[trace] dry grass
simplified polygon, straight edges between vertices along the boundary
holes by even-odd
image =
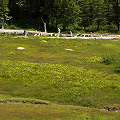
[[[108,112],[103,110],[99,110],[94,108],[89,108],[76,106],[54,105],[39,105],[21,104],[17,104],[11,103],[13,104],[0,104],[0,120],[8,120],[6,119],[13,120],[79,120],[77,119],[85,120],[89,119],[90,120],[97,120],[95,119],[102,120],[109,120],[107,119],[114,120],[118,120],[120,116],[119,117],[119,113]]]

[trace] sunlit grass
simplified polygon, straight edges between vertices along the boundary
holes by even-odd
[[[108,75],[107,73],[103,72],[99,72],[95,70],[87,70],[83,68],[77,68],[70,66],[71,67],[64,66],[60,64],[40,63],[30,63],[22,61],[14,61],[12,62],[8,60],[6,62],[6,60],[2,62],[1,61],[0,67],[1,65],[1,75],[0,73],[1,78],[0,80],[1,84],[0,86],[1,90],[0,93],[2,94],[6,94],[14,96],[26,97],[30,97],[47,100],[52,101],[54,101],[67,104],[75,104],[79,105],[88,106],[98,107],[102,105],[102,104],[105,105],[113,103],[119,103],[120,96],[119,95],[120,84],[119,79],[120,79],[119,75]],[[107,99],[106,95],[108,95]]]
[[[14,36],[1,36],[0,39],[0,93],[4,96],[0,96],[0,99],[5,98],[4,95],[9,96],[16,97],[32,99],[45,100],[56,103],[71,105],[69,104],[90,107],[99,107],[108,106],[118,108],[120,108],[120,83],[119,68],[116,68],[116,66],[111,64],[107,65],[104,63],[102,58],[103,54],[113,53],[117,53],[120,51],[119,44],[120,46],[120,41],[108,40],[83,40],[79,39],[75,40],[69,39],[50,39],[46,38],[34,37],[29,36],[27,39],[21,38],[11,38]],[[98,109],[94,109],[95,117],[91,111],[89,115],[86,110],[90,111],[86,108],[85,108],[83,113],[79,113],[79,110],[84,108],[78,107],[77,110],[78,110],[77,114],[82,114],[77,116],[75,113],[72,117],[70,109],[65,115],[66,107],[64,105],[65,109],[59,116],[55,116],[60,112],[54,114],[50,119],[74,119],[74,115],[76,119],[89,119],[93,120],[100,119],[106,120],[108,119],[112,120],[113,119],[117,120],[119,117],[117,113],[109,113],[105,112],[104,115],[96,113]],[[19,115],[13,115],[11,111],[11,119],[35,119],[47,119],[51,116],[52,112],[45,117],[45,115],[42,116],[39,110],[40,115],[36,114],[29,114],[27,113],[21,117],[21,108],[18,112]],[[4,107],[10,106],[14,107],[13,110],[20,106],[25,106],[27,105],[7,103],[5,104],[0,104],[2,109],[4,113],[6,113]],[[44,110],[48,107],[50,111],[53,106],[44,106],[43,108]],[[3,116],[1,117],[6,119],[10,117],[10,113],[7,113],[6,117]],[[26,109],[32,110],[28,107],[32,106],[33,108],[36,106],[28,104]],[[17,47],[24,47],[24,50],[18,50]],[[37,109],[42,109],[39,104]],[[46,114],[47,111],[40,111],[42,112]],[[56,105],[57,106],[56,111],[60,107]],[[65,49],[71,49],[74,51],[67,50]],[[76,106],[72,106],[71,110]],[[31,118],[27,116],[34,116]],[[65,118],[61,117],[65,116]]]

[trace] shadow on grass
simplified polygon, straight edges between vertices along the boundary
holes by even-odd
[[[116,69],[114,72],[117,74],[120,74],[120,69]]]

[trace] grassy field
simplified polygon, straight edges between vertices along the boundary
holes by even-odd
[[[96,39],[92,40],[73,39],[54,39],[29,36],[28,38],[13,38],[13,36],[2,36],[1,34],[0,39],[0,100],[2,101],[0,104],[0,119],[3,120],[22,120],[26,119],[35,120],[59,120],[57,119],[64,120],[120,120],[120,112],[110,111],[109,112],[99,108],[107,107],[114,108],[120,108],[120,69],[114,64],[107,64],[103,62],[103,55],[105,58],[105,55],[119,53],[120,49],[120,41],[116,39],[110,40],[100,40]],[[37,101],[42,103],[40,104],[31,104],[33,100]],[[20,99],[27,99],[27,103],[23,103]],[[24,50],[18,50],[17,47],[24,47]],[[9,103],[9,100],[13,100],[13,101]],[[18,99],[18,102],[14,101]],[[45,102],[47,104],[41,104]]]

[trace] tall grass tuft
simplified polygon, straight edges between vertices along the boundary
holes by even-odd
[[[103,62],[107,64],[108,66],[108,64],[112,64],[119,68],[120,68],[120,53],[110,53],[108,54],[104,54],[103,57]]]

